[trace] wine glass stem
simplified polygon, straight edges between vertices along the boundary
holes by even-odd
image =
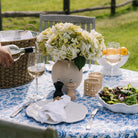
[[[88,73],[92,72],[91,71],[91,60],[89,60],[89,69]]]
[[[113,76],[113,66],[111,66],[111,76]]]
[[[36,93],[38,96],[38,77],[36,77]]]

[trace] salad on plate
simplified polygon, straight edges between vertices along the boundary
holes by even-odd
[[[112,88],[104,87],[99,93],[99,95],[103,101],[104,101],[108,104],[112,104],[123,103],[127,105],[131,105],[138,104],[138,89],[134,87],[130,84],[126,87],[118,87]]]

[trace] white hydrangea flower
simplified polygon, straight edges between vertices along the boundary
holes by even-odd
[[[79,55],[84,56],[86,59],[93,60],[103,54],[102,53],[102,52],[105,48],[104,39],[102,35],[94,30],[91,30],[91,32],[84,30],[79,26],[75,25],[71,23],[60,23],[56,24],[50,28],[47,29],[40,33],[37,37],[37,42],[39,49],[42,53],[46,55],[47,54],[51,55],[54,59],[55,60],[65,59],[72,60],[78,56]]]

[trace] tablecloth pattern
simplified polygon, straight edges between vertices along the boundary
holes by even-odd
[[[19,87],[4,89],[0,89],[0,118],[15,122],[21,123],[26,125],[30,125],[44,127],[50,126],[56,128],[58,133],[58,137],[62,138],[67,137],[80,138],[85,137],[83,138],[88,138],[97,137],[95,138],[107,137],[118,138],[123,137],[127,138],[127,137],[131,138],[138,137],[138,114],[129,114],[115,113],[101,106],[101,105],[97,100],[95,97],[91,97],[83,95],[84,91],[83,89],[84,79],[88,77],[88,73],[84,73],[83,76],[83,80],[81,84],[77,89],[75,92],[76,92],[76,100],[73,102],[82,103],[86,106],[88,110],[88,114],[86,115],[85,119],[78,122],[72,123],[71,124],[67,123],[62,123],[54,125],[44,124],[37,122],[32,118],[28,117],[26,114],[25,109],[20,112],[22,113],[18,114],[15,118],[10,118],[10,114],[25,102],[27,101],[29,96],[34,92],[34,88],[35,81],[33,81],[25,85],[19,86]],[[44,95],[47,99],[51,99],[53,97],[54,89],[53,83],[51,79],[51,74],[47,72],[43,75],[43,76],[39,78],[39,89],[40,93]],[[138,72],[122,69],[121,68],[122,74],[122,75],[114,77],[110,77],[106,76],[103,77],[103,86],[111,86],[109,87],[116,86],[119,82],[120,80],[127,79],[138,78]],[[94,118],[91,130],[86,130],[86,126],[90,119],[90,115],[91,111],[96,108],[99,108],[99,110]],[[93,65],[92,67],[93,71],[98,72],[100,72],[101,66],[97,65]]]

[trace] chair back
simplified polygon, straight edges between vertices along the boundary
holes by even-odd
[[[95,24],[96,18],[94,17],[79,16],[73,15],[64,15],[58,14],[60,15],[53,14],[43,15],[45,14],[40,14],[40,19],[39,28],[39,32],[40,32],[49,27],[53,27],[51,26],[57,23],[63,22],[64,23],[66,22],[75,24],[81,26],[81,28],[86,30],[90,32],[91,29],[95,29]]]
[[[47,127],[47,128],[36,126],[38,127],[23,124],[21,123],[15,122],[17,123],[6,120],[0,119],[0,138],[57,138],[58,136],[57,137],[57,132],[55,128],[51,127]]]

